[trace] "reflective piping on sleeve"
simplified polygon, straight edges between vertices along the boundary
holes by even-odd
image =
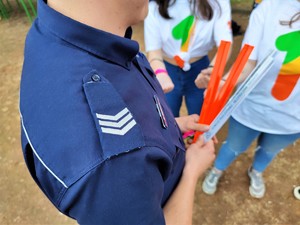
[[[42,164],[56,179],[66,188],[68,188],[68,186],[49,168],[47,166],[40,157],[34,148],[30,140],[26,129],[23,122],[23,118],[21,112],[20,115],[21,120],[22,128],[31,147],[34,153],[38,159]]]

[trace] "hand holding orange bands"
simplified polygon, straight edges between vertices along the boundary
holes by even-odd
[[[199,123],[207,125],[210,125],[211,123],[225,105],[233,91],[238,79],[254,47],[249,45],[244,45],[237,58],[233,65],[228,77],[225,83],[219,91],[219,87],[225,67],[231,43],[227,41],[222,41],[218,50],[216,60],[207,89],[199,119]],[[202,133],[197,131],[194,136],[194,143]]]

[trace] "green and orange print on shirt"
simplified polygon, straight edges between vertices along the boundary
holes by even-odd
[[[272,89],[272,94],[274,98],[280,101],[284,101],[289,97],[300,78],[300,30],[281,35],[277,38],[276,43],[276,48],[280,51],[288,52],[287,53],[274,85]]]
[[[188,52],[189,46],[191,43],[195,28],[196,24],[196,21],[195,16],[191,15],[189,16],[188,16],[175,26],[172,30],[172,35],[175,40],[181,40],[181,46],[180,51],[183,52]],[[182,59],[179,55],[175,55],[174,58],[177,64],[180,68],[183,68],[184,64],[184,59]]]

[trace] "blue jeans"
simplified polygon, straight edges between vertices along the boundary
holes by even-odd
[[[215,162],[215,167],[220,170],[225,170],[233,161],[237,156],[246,151],[252,142],[257,138],[257,148],[255,152],[254,160],[252,166],[256,171],[263,172],[272,161],[279,152],[290,144],[296,141],[300,137],[300,133],[294,134],[281,135],[265,133],[258,131],[254,130],[243,125],[238,122],[231,117],[229,121],[228,135],[226,140],[222,146],[219,152]]]
[[[189,114],[199,114],[203,103],[203,97],[204,89],[197,88],[194,82],[197,76],[201,70],[207,68],[210,62],[208,56],[206,56],[201,59],[191,64],[191,69],[188,71],[184,71],[180,68],[169,63],[165,61],[165,65],[169,75],[174,83],[174,89],[170,92],[166,94],[166,98],[167,102],[175,117],[178,117],[182,103],[183,95],[185,98],[186,106]]]

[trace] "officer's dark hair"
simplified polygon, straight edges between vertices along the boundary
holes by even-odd
[[[207,20],[211,20],[213,16],[214,13],[211,5],[210,4],[208,0],[189,0],[190,3],[193,7],[193,13],[195,16],[199,12],[203,19]],[[173,5],[176,1],[177,0],[155,0],[159,7],[159,12],[162,17],[166,19],[171,19],[171,18],[168,12],[168,7]],[[218,5],[220,9],[221,10],[220,6],[216,0],[214,0]]]
[[[297,12],[297,13],[293,15],[289,21],[280,21],[280,24],[283,25],[289,25],[287,26],[292,27],[292,24],[297,21],[300,20],[300,12]]]

